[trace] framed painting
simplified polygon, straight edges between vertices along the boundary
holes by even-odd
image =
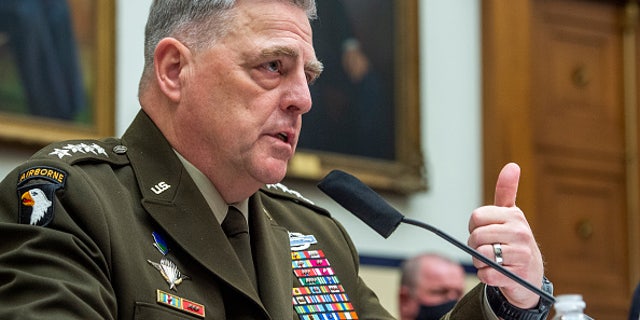
[[[420,138],[418,15],[417,0],[398,1],[390,0],[322,0],[317,2],[319,19],[312,22],[316,54],[326,67],[323,74],[310,88],[313,100],[312,110],[303,116],[303,126],[297,153],[289,164],[289,177],[318,180],[335,168],[350,172],[372,187],[379,189],[406,194],[426,189],[427,183]]]
[[[54,141],[79,138],[92,138],[112,135],[114,128],[114,78],[115,30],[114,1],[82,0],[1,0],[0,5],[0,139],[5,142],[14,142],[39,145]]]

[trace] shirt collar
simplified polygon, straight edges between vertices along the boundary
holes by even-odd
[[[182,156],[178,152],[174,150],[175,153],[178,157],[202,194],[219,223],[222,223],[227,213],[228,207],[231,205],[240,210],[247,220],[249,219],[248,212],[248,198],[236,203],[226,204],[224,200],[211,181],[206,177],[207,176]]]

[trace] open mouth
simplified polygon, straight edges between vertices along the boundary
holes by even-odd
[[[284,142],[287,143],[289,142],[289,138],[287,134],[285,133],[278,133],[277,135],[277,139],[278,138]]]

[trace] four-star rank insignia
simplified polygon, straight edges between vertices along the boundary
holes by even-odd
[[[54,203],[56,190],[64,187],[66,181],[67,173],[59,169],[45,166],[28,168],[20,173],[17,186],[17,194],[19,201],[19,213],[18,222],[22,224],[28,224],[36,226],[46,226],[54,219]]]

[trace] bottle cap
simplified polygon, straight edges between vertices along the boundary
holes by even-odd
[[[563,295],[559,295],[556,297],[556,301],[554,305],[555,309],[560,312],[565,311],[563,312],[574,310],[582,310],[587,306],[583,299],[582,295],[578,294],[565,294]]]

